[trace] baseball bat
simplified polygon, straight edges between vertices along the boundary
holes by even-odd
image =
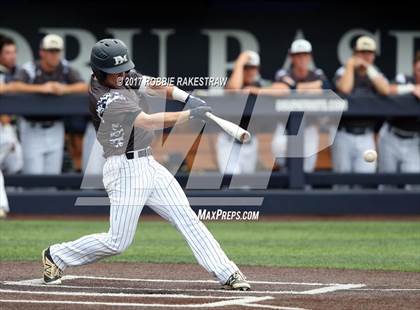
[[[206,117],[210,119],[215,122],[218,126],[231,136],[241,142],[248,142],[251,138],[251,134],[247,131],[239,126],[231,122],[218,117],[213,114],[209,112],[206,112]]]

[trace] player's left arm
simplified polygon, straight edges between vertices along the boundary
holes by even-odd
[[[189,109],[195,108],[201,106],[205,106],[207,105],[205,101],[188,93],[188,92],[184,91],[173,85],[165,85],[159,84],[154,82],[153,78],[149,77],[143,76],[143,80],[141,85],[139,91],[151,96],[157,96],[163,98],[165,98],[182,102],[186,104],[186,108]]]
[[[54,82],[54,83],[53,87],[56,95],[78,94],[83,93],[87,93],[88,91],[88,84],[84,82],[79,72],[75,69],[71,67],[68,67],[68,71],[66,75],[66,83],[64,83]]]
[[[375,77],[377,78],[371,79],[371,80],[375,88],[378,92],[380,94],[385,96],[389,95],[390,90],[389,89],[389,84],[387,80],[382,76]]]
[[[144,112],[138,114],[134,121],[134,127],[140,127],[149,130],[156,130],[164,128],[171,127],[177,124],[181,124],[186,122],[192,119],[199,119],[203,120],[206,119],[206,113],[212,111],[210,106],[201,106],[183,111],[173,112],[162,112],[149,114]]]
[[[318,90],[322,88],[322,81],[320,80],[315,80],[317,81],[305,82],[301,82],[297,83],[296,89],[299,91],[316,90]]]
[[[88,91],[88,86],[86,83],[82,82],[78,82],[71,84],[63,84],[58,82],[54,82],[55,95],[60,95],[74,94],[83,93],[87,93]]]
[[[312,92],[310,91],[318,92],[323,89],[327,89],[331,88],[328,80],[325,75],[321,69],[315,69],[316,79],[312,81],[306,82],[298,82],[296,86],[297,93],[298,92]]]
[[[367,65],[366,68],[367,75],[373,84],[377,92],[381,95],[388,96],[390,93],[390,88],[389,83],[386,77],[380,72],[376,69],[374,65]]]

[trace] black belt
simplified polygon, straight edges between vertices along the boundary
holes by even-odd
[[[388,130],[396,136],[402,139],[412,139],[418,136],[417,132],[404,130],[398,128],[393,126],[389,126],[388,129]]]
[[[372,131],[372,128],[368,127],[340,127],[346,132],[355,135],[360,135],[368,133]]]
[[[32,121],[28,120],[29,124],[31,127],[35,127],[39,125],[41,128],[46,129],[53,127],[56,122],[57,121]]]
[[[127,159],[130,160],[137,158],[145,157],[153,155],[152,154],[152,150],[150,146],[149,147],[142,149],[130,152],[125,153]]]

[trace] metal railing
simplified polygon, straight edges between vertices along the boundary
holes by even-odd
[[[280,188],[303,189],[306,185],[319,186],[327,186],[335,184],[355,184],[368,185],[391,184],[420,184],[420,175],[400,173],[394,174],[339,174],[332,172],[325,172],[303,173],[303,158],[289,158],[286,172],[273,172],[269,184],[269,188]],[[59,116],[88,115],[88,95],[51,96],[45,95],[2,95],[0,99],[0,114],[29,115],[54,115]],[[349,96],[345,98],[347,109],[343,112],[342,117],[361,117],[368,116],[384,120],[394,117],[407,117],[420,116],[420,102],[414,97],[410,95],[404,96],[387,97],[375,96]],[[14,175],[6,176],[6,185],[11,186],[31,187],[35,185],[39,187],[54,186],[64,188],[79,188],[83,177],[77,174],[63,174],[58,176],[26,175]],[[284,97],[258,96],[259,109],[253,109],[253,100],[248,100],[242,116],[249,116],[264,117],[273,119],[285,113],[290,113],[287,123],[289,131],[296,131],[301,125],[302,118],[300,114],[303,111],[279,111],[276,107],[277,100],[288,100]],[[215,112],[226,117],[237,116],[238,111],[235,107],[235,97],[229,98],[230,103],[223,102],[218,95],[205,98],[213,108]],[[182,104],[175,102],[166,105],[166,111],[172,111],[182,109]],[[188,177],[188,174],[178,174],[177,178],[183,185]],[[228,186],[230,177],[225,175],[221,186]],[[243,176],[243,178],[251,178],[256,176]],[[148,99],[152,101],[157,99]]]

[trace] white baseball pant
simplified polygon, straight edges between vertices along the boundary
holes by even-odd
[[[249,143],[242,144],[236,143],[231,136],[223,132],[218,135],[217,140],[217,155],[219,171],[224,174],[236,174],[253,173],[255,172],[258,159],[258,141],[256,137],[253,137]]]
[[[303,154],[304,159],[303,166],[305,172],[309,173],[315,171],[318,156],[319,148],[319,131],[317,125],[310,125],[305,127],[304,132],[304,137]],[[274,156],[278,165],[282,166],[286,166],[287,148],[287,135],[285,125],[279,122],[273,135],[271,148]]]
[[[23,165],[23,161],[22,148],[18,140],[15,127],[9,124],[0,124],[0,169],[9,174],[17,173],[22,169]]]
[[[335,172],[346,173],[346,172],[369,173],[374,173],[376,170],[376,161],[371,163],[365,161],[363,157],[364,152],[369,149],[375,150],[374,132],[370,132],[358,135],[351,134],[343,130],[338,130],[331,148],[332,152],[333,168]]]
[[[62,169],[65,136],[64,127],[64,123],[60,121],[55,122],[53,126],[49,128],[42,128],[40,124],[33,126],[29,122],[24,119],[20,119],[20,129],[23,152],[24,164],[23,171],[27,174],[60,174]]]
[[[420,140],[418,136],[414,137],[415,138],[403,139],[396,136],[396,135],[389,131],[389,124],[385,123],[382,127],[379,134],[378,149],[379,153],[378,162],[378,168],[379,172],[384,172],[388,173],[400,171],[407,173],[420,173],[420,149],[419,151]]]
[[[105,163],[103,181],[111,202],[110,213],[110,227],[108,232],[85,236],[77,240],[50,246],[50,253],[55,263],[63,270],[70,266],[78,266],[94,262],[105,257],[122,253],[132,242],[135,235],[139,218],[144,205],[146,204],[162,217],[174,225],[186,240],[198,262],[209,272],[213,274],[221,283],[225,283],[228,278],[239,268],[226,255],[219,244],[190,207],[187,197],[178,183],[170,172],[160,164],[151,156],[128,160],[125,155],[109,157]]]

